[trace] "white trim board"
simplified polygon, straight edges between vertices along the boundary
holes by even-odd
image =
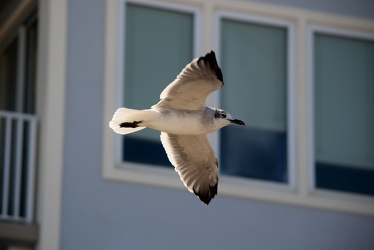
[[[39,21],[38,68],[37,76],[38,88],[38,96],[37,113],[40,117],[40,137],[38,178],[38,188],[39,192],[37,208],[37,220],[40,225],[39,238],[36,249],[42,250],[49,249],[54,249],[58,250],[60,247],[60,226],[62,187],[62,178],[64,147],[65,103],[66,71],[66,66],[67,24],[67,0],[54,1],[42,0],[39,3]]]

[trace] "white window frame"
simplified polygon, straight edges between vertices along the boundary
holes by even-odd
[[[119,107],[123,106],[124,101],[123,93],[126,83],[124,85],[124,74],[123,70],[125,62],[124,54],[125,32],[124,33],[125,22],[126,4],[129,3],[139,6],[153,7],[161,9],[185,13],[193,15],[193,57],[198,57],[201,53],[201,9],[195,6],[156,1],[144,0],[118,0],[116,1],[108,1],[112,8],[116,5],[117,13],[111,13],[107,16],[116,16],[112,21],[113,26],[117,32],[113,34],[116,38],[117,44],[113,47],[117,48],[113,53],[117,53],[115,71],[116,79],[114,79],[116,88],[111,90],[115,97],[116,101],[114,107],[112,103],[108,103],[112,108],[112,113]],[[109,179],[122,180],[129,182],[139,183],[147,185],[152,185],[179,188],[183,188],[183,185],[180,181],[175,171],[167,168],[146,164],[122,161],[122,150],[123,148],[121,135],[115,135],[112,131],[108,131],[113,134],[115,146],[113,150],[115,163],[104,169],[104,176]],[[108,5],[107,14],[110,10]],[[104,127],[108,128],[107,123]],[[112,118],[109,116],[108,121]]]
[[[253,185],[266,188],[269,188],[281,191],[294,191],[296,186],[295,173],[295,158],[296,154],[295,149],[295,127],[296,122],[295,117],[295,101],[294,97],[296,92],[295,89],[295,70],[296,66],[295,61],[295,23],[284,20],[245,14],[241,14],[220,10],[215,12],[214,19],[214,31],[215,42],[213,46],[217,52],[217,60],[220,61],[220,50],[221,46],[220,42],[221,38],[221,33],[222,19],[226,19],[234,21],[238,21],[250,24],[256,24],[265,25],[271,27],[276,27],[285,28],[287,31],[287,84],[287,183],[279,183],[271,181],[267,181],[254,178],[242,178],[223,175],[219,178],[225,182],[230,183],[246,183],[243,187],[242,192],[246,193]],[[220,141],[220,132],[214,134],[214,145],[218,158],[220,158],[220,153],[219,149]],[[220,96],[218,92],[215,92],[213,96],[213,106],[220,107]]]
[[[314,69],[314,38],[316,33],[328,35],[337,36],[344,38],[350,38],[357,39],[366,40],[374,42],[374,34],[345,29],[319,25],[309,25],[308,28],[308,72],[309,104],[309,118],[308,116],[310,126],[309,133],[309,162],[308,166],[309,170],[309,178],[308,182],[309,186],[309,190],[316,195],[330,197],[339,197],[347,199],[352,199],[360,201],[374,203],[374,198],[364,194],[352,193],[336,190],[321,189],[316,186],[315,150],[314,117]]]
[[[289,165],[291,177],[287,185],[236,177],[220,176],[219,195],[247,199],[255,199],[284,204],[342,212],[370,215],[374,215],[374,199],[365,197],[352,196],[335,192],[322,192],[311,188],[310,182],[312,174],[310,170],[312,138],[310,133],[313,129],[311,124],[310,67],[310,32],[309,27],[314,25],[365,32],[374,35],[374,21],[370,20],[330,14],[271,4],[266,4],[250,1],[230,1],[212,0],[208,1],[196,0],[144,0],[138,1],[130,0],[136,4],[154,4],[161,7],[172,6],[190,9],[198,9],[201,14],[198,18],[200,29],[197,34],[201,47],[197,50],[195,46],[195,58],[212,49],[216,49],[218,60],[220,54],[218,50],[219,46],[217,17],[222,13],[252,19],[249,21],[268,22],[271,26],[277,23],[283,26],[293,24],[292,32],[295,39],[290,39],[292,50],[294,61],[289,64],[288,75],[294,77],[293,82],[289,83],[288,96],[288,127],[288,133],[292,133],[290,140],[295,140],[294,148],[288,151],[289,155],[288,159],[293,159],[293,171]],[[117,135],[108,127],[108,123],[111,119],[115,110],[121,105],[118,98],[119,73],[118,69],[120,52],[123,52],[120,47],[119,33],[123,24],[119,21],[121,12],[120,6],[126,0],[106,0],[105,74],[104,95],[103,140],[103,177],[109,181],[116,181],[177,189],[186,190],[175,172],[167,168],[142,166],[130,167],[119,160],[118,155],[119,151]],[[216,132],[208,136],[219,158],[218,145],[219,134]],[[207,105],[219,107],[218,92],[208,97]]]

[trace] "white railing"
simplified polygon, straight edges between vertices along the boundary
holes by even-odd
[[[34,186],[35,166],[36,146],[37,118],[33,115],[4,111],[0,111],[0,219],[28,223],[33,223],[34,203]]]

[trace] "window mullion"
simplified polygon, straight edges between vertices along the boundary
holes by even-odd
[[[16,104],[16,111],[19,112],[23,112],[24,99],[25,83],[25,70],[26,44],[26,40],[25,27],[21,26],[18,31],[18,48],[17,69],[17,80],[16,87],[17,85]]]

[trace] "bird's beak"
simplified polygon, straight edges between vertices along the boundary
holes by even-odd
[[[229,119],[230,122],[236,124],[245,126],[245,123],[243,121],[236,119],[232,119],[234,120]]]

